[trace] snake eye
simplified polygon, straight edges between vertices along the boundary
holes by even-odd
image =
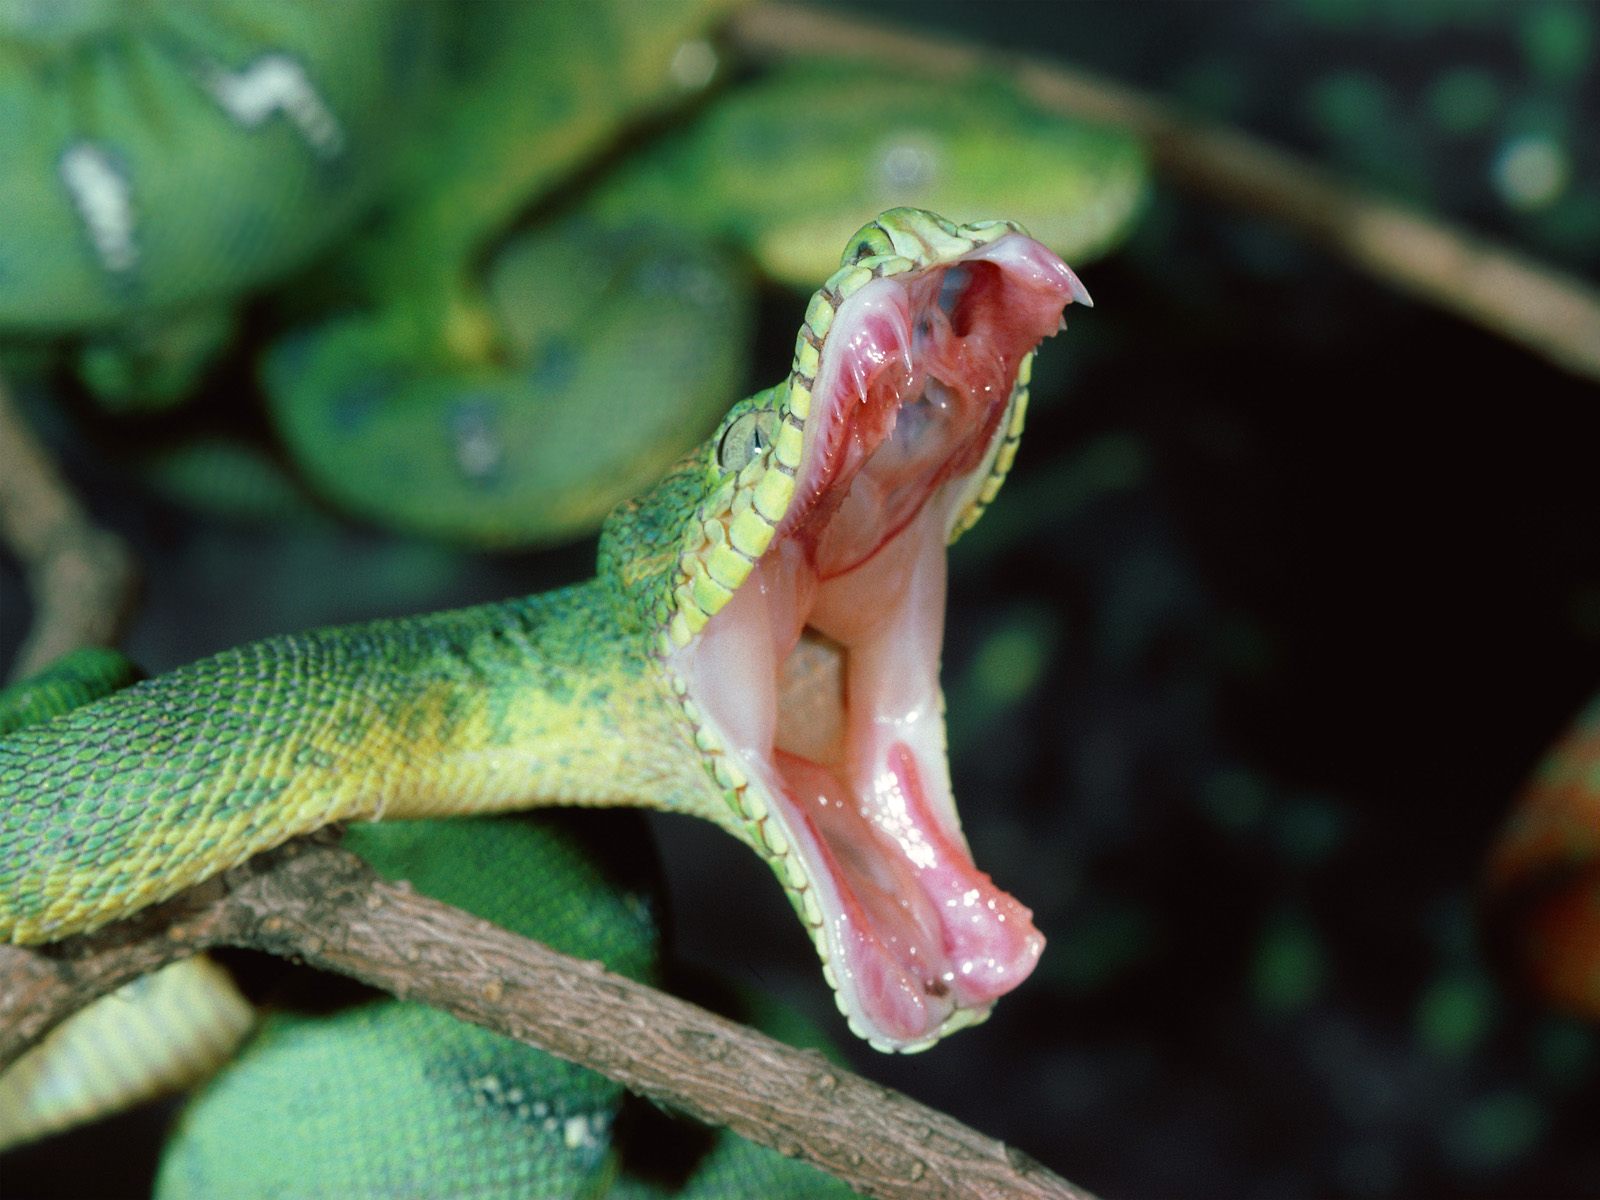
[[[777,432],[778,414],[770,409],[744,413],[725,432],[719,444],[717,453],[719,466],[726,472],[736,472],[742,469],[773,444]]]

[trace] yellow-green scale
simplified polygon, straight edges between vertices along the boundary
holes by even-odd
[[[616,637],[606,585],[596,582],[550,594],[454,612],[288,636],[233,649],[119,693],[0,742],[0,940],[39,941],[87,929],[146,905],[297,834],[340,820],[434,816],[553,804],[618,803],[664,807],[705,788],[703,768],[692,750],[664,734],[673,712],[661,703],[658,669],[633,639]]]

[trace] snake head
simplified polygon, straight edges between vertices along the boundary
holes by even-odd
[[[1059,329],[1066,304],[1090,302],[1080,282],[1058,258],[1009,222],[957,226],[930,213],[900,208],[884,214],[851,239],[841,268],[810,301],[787,381],[736,406],[710,441],[648,497],[616,514],[607,544],[631,551],[608,554],[652,620],[655,653],[694,737],[715,798],[700,808],[767,859],[808,929],[850,1028],[881,1050],[915,1051],[987,1016],[994,1001],[1030,974],[1044,945],[1028,911],[975,867],[960,827],[948,773],[939,668],[945,601],[946,545],[973,523],[1001,485],[1020,435],[1034,347]]]

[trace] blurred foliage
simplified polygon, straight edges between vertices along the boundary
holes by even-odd
[[[1537,251],[1547,252],[1582,269],[1600,269],[1600,140],[1594,136],[1594,116],[1600,112],[1600,12],[1593,4],[1557,0],[1295,0],[1236,12],[1237,20],[1216,24],[1190,48],[1190,59],[1174,81],[1176,94],[1198,109],[1234,123],[1262,127],[1398,199],[1446,212],[1481,229],[1503,231]],[[1315,41],[1314,64],[1282,50]]]

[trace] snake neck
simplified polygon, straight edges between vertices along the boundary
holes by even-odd
[[[590,583],[544,595],[440,614],[290,635],[226,651],[0,740],[0,921],[0,941],[48,940],[104,924],[300,834],[333,822],[481,813],[556,804],[686,807],[708,785],[692,735],[640,632],[629,633],[628,608],[601,583]],[[99,862],[122,864],[113,884],[106,884]]]
[[[623,603],[607,585],[594,582],[466,611],[455,629],[436,629],[436,683],[425,684],[408,700],[399,723],[421,734],[405,753],[430,780],[395,797],[372,816],[425,817],[556,804],[691,809],[699,805],[707,786],[702,760],[655,658],[647,652],[643,636],[629,636]]]

